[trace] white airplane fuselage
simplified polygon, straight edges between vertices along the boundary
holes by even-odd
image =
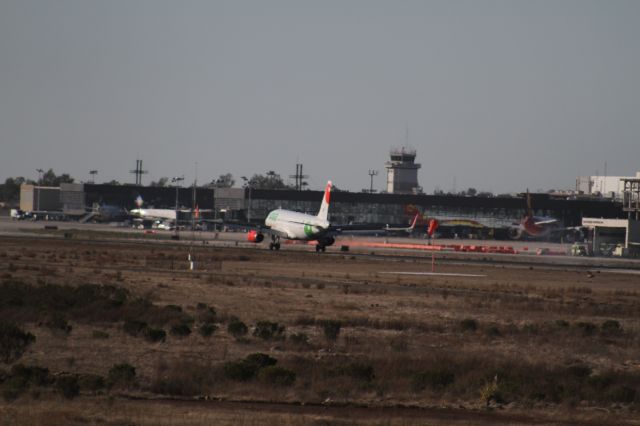
[[[281,209],[271,211],[265,220],[265,225],[273,230],[286,235],[288,239],[297,240],[302,240],[306,241],[315,240],[322,236],[330,226],[329,222],[317,216]]]
[[[146,209],[140,208],[138,209],[134,209],[129,212],[133,215],[143,219],[161,219],[175,221],[176,219],[176,211],[168,209]]]

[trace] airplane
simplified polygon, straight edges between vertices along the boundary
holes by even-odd
[[[526,193],[527,207],[526,214],[520,222],[521,223],[515,223],[513,227],[509,229],[509,237],[516,240],[528,237],[539,239],[549,237],[554,233],[562,232],[570,230],[578,230],[575,228],[567,228],[560,226],[556,218],[548,217],[542,217],[534,216],[533,212],[531,196],[528,189]]]
[[[144,202],[141,196],[138,196],[135,201],[137,208],[129,211],[129,214],[135,218],[148,221],[161,220],[176,221],[176,210],[172,209],[151,209],[141,208]]]
[[[280,250],[280,239],[308,241],[316,241],[316,252],[324,252],[327,247],[335,244],[335,237],[340,234],[346,235],[351,234],[357,234],[362,235],[367,233],[404,230],[410,233],[416,225],[417,216],[415,217],[411,226],[407,228],[394,228],[387,226],[383,228],[371,229],[364,229],[359,225],[357,230],[349,225],[337,226],[332,225],[328,219],[328,213],[332,184],[330,180],[325,188],[319,212],[316,216],[283,209],[277,209],[270,212],[265,220],[266,229],[254,229],[249,231],[247,238],[249,242],[259,243],[264,240],[265,234],[269,234],[271,238],[269,250]]]

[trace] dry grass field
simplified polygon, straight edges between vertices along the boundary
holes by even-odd
[[[300,250],[275,252],[249,249],[196,247],[197,270],[187,270],[187,247],[179,245],[0,237],[0,419],[6,424],[476,424],[638,424],[640,398],[640,275],[557,267],[440,263],[437,272],[481,275],[472,277],[404,275],[392,273],[430,271],[430,262],[410,258],[308,253]]]

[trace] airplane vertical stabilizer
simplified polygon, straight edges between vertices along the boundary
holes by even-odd
[[[328,181],[325,189],[320,209],[317,217],[327,222],[328,215],[328,211],[330,200],[330,194],[332,186],[331,181]]]

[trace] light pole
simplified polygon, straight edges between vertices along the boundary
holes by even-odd
[[[250,182],[251,181],[244,176],[240,177],[243,179],[245,183],[245,187],[247,187],[249,191],[248,192],[248,199],[247,218],[247,222],[250,223],[251,217],[251,194],[252,188]]]
[[[40,209],[40,187],[42,184],[42,175],[44,172],[44,170],[40,168],[39,168],[35,170],[39,173],[38,186],[37,188],[34,187],[37,192],[37,209],[34,208],[34,210],[39,211]]]
[[[175,239],[179,239],[178,228],[179,228],[178,223],[178,217],[179,195],[179,182],[184,180],[184,176],[180,176],[182,177],[173,177],[171,182],[175,183],[176,191],[175,212]]]
[[[95,182],[95,177],[98,173],[98,170],[90,170],[89,173],[91,177],[90,183],[94,184]]]
[[[377,170],[371,170],[371,168],[368,172],[368,173],[370,177],[370,189],[369,193],[373,193],[373,177],[379,174]]]

